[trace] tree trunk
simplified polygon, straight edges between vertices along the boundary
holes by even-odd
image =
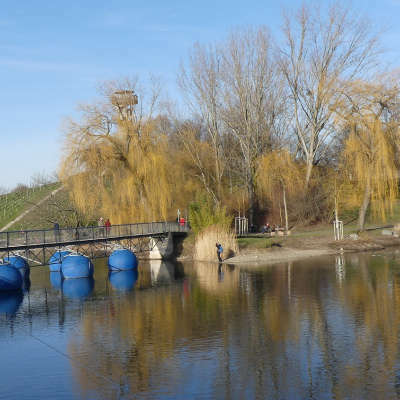
[[[287,233],[288,231],[288,215],[287,210],[286,195],[285,188],[283,185],[283,202],[284,206],[285,220],[285,227]]]
[[[254,223],[255,202],[255,194],[254,185],[252,181],[252,179],[248,184],[248,188],[249,208],[249,224],[251,228],[253,227]]]
[[[371,193],[370,182],[368,181],[365,188],[364,196],[362,204],[359,211],[359,221],[358,223],[360,232],[364,231],[365,226],[365,222],[366,212],[367,212],[370,201]]]
[[[313,162],[311,158],[307,158],[306,163],[306,175],[305,188],[307,189],[309,185],[310,177],[311,179],[311,174],[313,166]]]

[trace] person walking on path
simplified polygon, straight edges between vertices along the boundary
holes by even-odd
[[[60,240],[60,227],[58,222],[56,221],[54,224],[54,232],[55,242],[59,242]]]
[[[223,248],[221,244],[217,243],[216,242],[217,254],[219,262],[220,262],[224,261],[222,259]]]

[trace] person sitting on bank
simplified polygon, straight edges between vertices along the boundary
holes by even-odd
[[[264,224],[262,228],[261,233],[263,233],[263,234],[267,232],[267,226]]]
[[[224,261],[222,259],[223,248],[221,244],[217,243],[216,242],[217,254],[219,262],[220,262]]]

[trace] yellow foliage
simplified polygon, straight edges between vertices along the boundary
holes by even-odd
[[[151,121],[142,122],[140,135],[136,134],[127,134],[126,125],[119,126],[116,133],[108,135],[90,135],[82,129],[79,136],[75,133],[68,136],[68,152],[61,169],[61,179],[69,187],[72,197],[79,209],[87,215],[102,215],[111,219],[112,223],[124,223],[132,221],[143,221],[166,220],[168,211],[172,205],[174,192],[176,188],[175,183],[174,168],[168,156],[168,144],[164,136],[155,133]]]
[[[282,189],[283,186],[288,193],[301,190],[304,180],[300,165],[294,161],[290,153],[284,150],[279,150],[268,153],[261,157],[259,161],[256,175],[257,187],[260,194],[268,196],[273,196],[276,192],[277,188]]]
[[[366,118],[363,125],[356,127],[354,126],[345,144],[345,149],[343,155],[343,164],[345,171],[345,181],[347,185],[351,185],[351,190],[346,190],[345,197],[349,206],[360,205],[363,198],[366,186],[370,186],[371,196],[371,208],[375,217],[379,217],[385,220],[387,212],[391,212],[393,204],[398,194],[397,180],[398,176],[396,165],[395,153],[388,133],[384,128],[380,120],[375,118]]]
[[[363,229],[364,216],[369,203],[374,216],[385,220],[387,213],[392,211],[393,203],[398,194],[398,178],[396,154],[398,124],[395,118],[392,118],[392,110],[397,106],[399,91],[398,85],[392,82],[389,77],[389,82],[380,82],[373,84],[362,82],[354,82],[348,85],[347,91],[348,93],[347,100],[349,104],[338,104],[338,113],[342,119],[343,126],[349,133],[345,143],[341,167],[344,180],[344,198],[349,206],[360,206],[360,229]]]

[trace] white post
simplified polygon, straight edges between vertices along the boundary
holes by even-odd
[[[334,240],[342,240],[343,238],[343,222],[338,220],[336,220],[333,222],[334,228]]]

